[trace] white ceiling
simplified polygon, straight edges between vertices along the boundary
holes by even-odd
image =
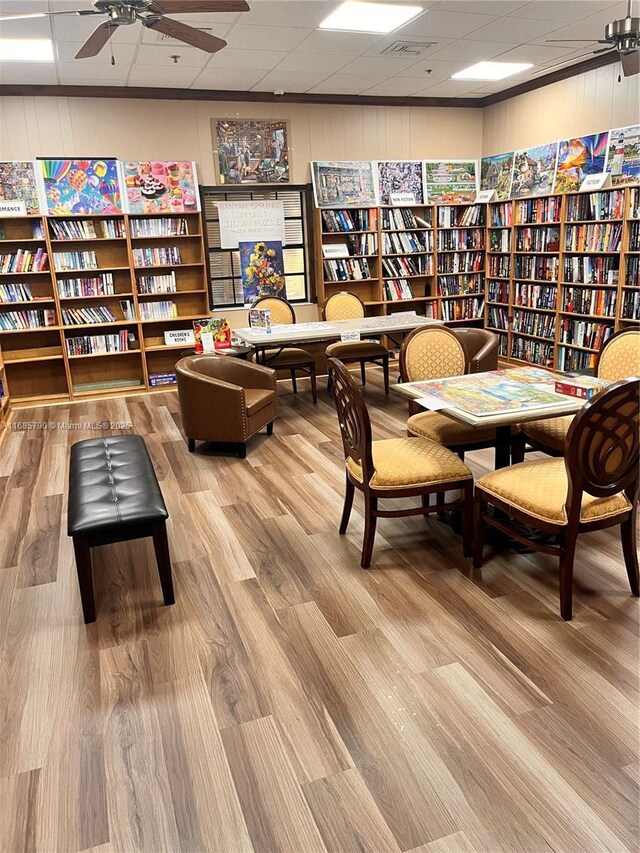
[[[105,85],[232,90],[275,91],[379,96],[482,97],[516,85],[560,64],[574,64],[595,48],[607,22],[625,15],[624,0],[421,0],[410,0],[426,10],[419,17],[388,36],[317,30],[318,25],[341,0],[250,0],[250,13],[172,16],[227,40],[229,46],[213,56],[163,37],[138,25],[120,28],[112,39],[116,65],[112,66],[108,46],[96,59],[73,61],[73,56],[101,19],[67,16],[0,23],[0,37],[53,37],[57,56],[56,63],[0,63],[0,84]],[[479,61],[499,59],[503,61],[532,62],[533,69],[496,83],[450,80],[451,74]],[[90,8],[90,0],[0,0],[0,14]],[[418,57],[379,55],[397,40],[436,42]],[[591,39],[588,43],[547,44],[545,39]],[[170,57],[179,55],[178,65]]]

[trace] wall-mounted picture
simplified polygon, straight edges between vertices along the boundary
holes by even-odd
[[[20,215],[36,215],[41,213],[37,180],[33,161],[2,161],[0,165],[0,202],[18,203],[20,210]]]
[[[285,120],[239,119],[222,120],[213,118],[212,125],[214,152],[220,185],[286,183],[290,181],[290,148],[288,124]]]
[[[605,132],[561,140],[558,144],[558,158],[554,189],[555,193],[564,193],[578,191],[583,180],[589,175],[605,172],[605,166],[609,133]]]
[[[408,203],[419,205],[424,204],[423,171],[422,161],[378,161],[377,165],[378,173],[379,201],[381,205],[392,205],[391,193],[397,193],[407,197],[413,197],[413,201]]]
[[[622,186],[628,184],[640,183],[640,125],[611,130],[609,137],[609,146],[606,169],[611,173],[611,181],[614,186]]]
[[[252,304],[259,298],[267,296],[286,297],[286,293],[282,244],[278,241],[249,241],[238,243],[244,300],[245,304]]]
[[[514,160],[514,155],[512,152],[484,157],[481,159],[480,180],[480,191],[496,190],[498,200],[505,200],[510,197]]]
[[[311,166],[312,177],[316,206],[320,208],[361,207],[372,207],[378,205],[377,182],[377,177],[374,173],[374,163],[370,161],[312,161]]]
[[[44,179],[47,208],[49,215],[61,216],[83,214],[121,214],[123,210],[117,159],[42,159],[37,161]]]
[[[122,163],[124,175],[125,195],[127,212],[131,214],[170,213],[192,213],[200,209],[196,167],[193,161],[126,161]]]
[[[477,160],[456,160],[448,161],[426,160],[425,165],[425,181],[428,204],[445,204],[470,203],[474,201],[477,190]]]
[[[554,185],[558,147],[558,143],[554,142],[515,152],[514,159],[514,170],[511,194],[511,198],[521,198],[548,194],[552,192]]]

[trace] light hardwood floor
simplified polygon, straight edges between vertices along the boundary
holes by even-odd
[[[253,441],[246,460],[186,452],[176,392],[16,413],[16,421],[129,422],[147,441],[171,515],[169,529],[177,603],[163,608],[150,539],[94,551],[98,621],[84,627],[65,513],[69,445],[99,429],[11,431],[0,445],[0,851],[35,851],[210,851],[214,853],[466,853],[470,851],[633,851],[638,845],[638,602],[630,597],[616,532],[602,531],[579,540],[573,622],[559,619],[556,561],[543,555],[503,553],[473,573],[454,532],[435,519],[381,520],[370,572],[358,568],[363,523],[357,497],[348,536],[337,536],[343,493],[343,465],[336,416],[325,390],[314,408],[307,392],[282,395],[274,436]],[[377,438],[403,435],[406,404],[382,394],[375,370],[366,392]],[[467,457],[478,475],[492,463],[486,450]]]

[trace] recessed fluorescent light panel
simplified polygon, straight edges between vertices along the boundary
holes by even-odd
[[[319,28],[324,29],[348,31],[368,32],[384,34],[392,32],[417,16],[423,11],[422,7],[392,3],[359,2],[355,0],[347,0],[319,24]]]
[[[534,66],[530,63],[518,63],[496,62],[484,61],[476,64],[452,75],[451,79],[462,80],[495,81],[504,79]]]
[[[29,62],[54,62],[53,45],[51,39],[41,38],[0,38],[0,62],[11,62],[16,61]]]

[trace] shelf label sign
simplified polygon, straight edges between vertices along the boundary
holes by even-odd
[[[322,247],[323,254],[325,258],[345,258],[349,257],[349,250],[347,244],[341,244],[324,244]]]
[[[260,241],[267,242],[279,242],[285,245],[285,225],[284,208],[282,200],[272,200],[240,201],[222,201],[217,204],[219,216],[221,249],[238,249],[240,242]]]
[[[609,172],[603,172],[586,176],[582,182],[579,189],[580,192],[601,190],[611,186],[611,176]]]
[[[403,191],[399,191],[395,192],[391,192],[389,196],[391,206],[407,206],[416,205],[416,198],[414,193]]]
[[[497,193],[496,189],[485,189],[487,190],[482,190],[477,193],[475,199],[475,203],[486,203],[494,201],[497,197]]]
[[[185,329],[187,330],[170,330],[164,332],[165,345],[195,345],[195,336],[193,330]]]
[[[0,216],[5,217],[21,217],[27,215],[25,202],[21,200],[0,200]]]

